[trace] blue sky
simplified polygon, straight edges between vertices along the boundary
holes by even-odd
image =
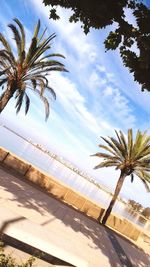
[[[53,42],[52,51],[65,55],[66,59],[62,61],[70,72],[65,74],[54,73],[49,77],[50,85],[55,89],[57,96],[57,100],[51,103],[51,115],[46,123],[43,104],[33,95],[31,95],[32,102],[31,109],[26,117],[23,111],[16,116],[13,99],[7,107],[0,115],[0,121],[26,136],[52,150],[75,164],[88,173],[93,175],[97,181],[114,189],[119,173],[111,169],[105,169],[93,170],[93,167],[98,163],[98,159],[88,156],[98,151],[98,145],[100,142],[100,136],[114,135],[114,129],[121,129],[125,134],[128,128],[132,127],[135,131],[139,128],[142,130],[149,130],[150,122],[150,93],[142,93],[138,84],[134,82],[132,75],[122,65],[121,60],[117,51],[105,53],[103,42],[109,29],[100,31],[92,30],[87,36],[83,34],[80,24],[70,24],[67,19],[69,11],[58,9],[62,19],[56,22],[49,20],[49,10],[44,6],[40,0],[1,0],[0,27],[0,31],[7,36],[9,41],[13,45],[12,37],[7,25],[15,17],[19,18],[25,27],[27,35],[27,47],[36,23],[40,17],[43,28],[48,27],[48,34],[56,33],[57,37]],[[134,199],[148,207],[150,200],[150,196],[137,177],[132,185],[129,180],[131,179],[127,178],[121,193],[124,197]],[[128,17],[132,19],[129,12]]]

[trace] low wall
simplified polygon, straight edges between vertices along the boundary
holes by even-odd
[[[23,160],[1,147],[0,148],[0,164],[2,164],[8,168],[13,169],[19,173],[26,179],[36,184],[41,187],[47,192],[51,194],[55,197],[79,210],[80,211],[96,220],[98,220],[100,216],[104,213],[104,209],[86,197],[79,193],[74,190],[62,182],[51,176],[43,172],[29,163]],[[111,214],[108,219],[106,225],[127,237],[135,241],[137,240],[141,232],[138,228],[130,222],[125,219],[119,218],[113,214]]]

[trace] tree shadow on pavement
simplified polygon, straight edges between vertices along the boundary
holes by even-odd
[[[0,203],[7,205],[22,216],[32,220],[36,220],[37,223],[44,227],[44,229],[58,228],[62,238],[64,238],[66,243],[71,241],[68,245],[74,248],[85,258],[92,257],[93,267],[95,261],[100,258],[100,253],[103,254],[105,259],[107,258],[111,267],[146,267],[150,266],[150,256],[143,251],[134,246],[129,242],[119,237],[108,229],[80,212],[52,197],[36,186],[23,178],[21,175],[12,175],[13,172],[0,167]]]

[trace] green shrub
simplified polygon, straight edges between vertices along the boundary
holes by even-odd
[[[4,249],[2,243],[0,245],[0,267],[33,267],[33,263],[35,262],[35,258],[32,256],[25,262],[24,262],[20,264],[18,264],[16,259],[10,254],[5,254]]]

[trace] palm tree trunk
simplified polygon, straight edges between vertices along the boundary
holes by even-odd
[[[119,179],[116,186],[114,194],[108,208],[107,209],[104,216],[102,220],[102,223],[104,226],[111,212],[114,205],[119,194],[123,184],[124,180],[126,176],[126,174],[121,172]]]
[[[0,98],[0,113],[1,113],[9,101],[13,96],[14,92],[14,90],[7,89],[2,95]]]

